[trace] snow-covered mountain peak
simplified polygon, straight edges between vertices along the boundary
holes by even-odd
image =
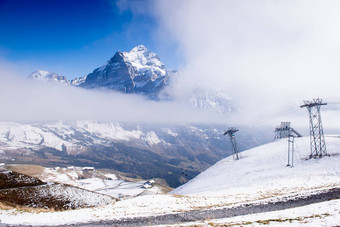
[[[38,79],[44,78],[48,75],[52,73],[47,71],[42,70],[38,70],[34,72],[30,75],[30,76],[37,79]]]
[[[108,89],[116,90],[125,93],[136,93],[145,95],[152,99],[158,99],[159,92],[166,86],[170,76],[174,74],[174,72],[166,69],[164,65],[160,60],[156,53],[149,51],[144,45],[138,45],[128,52],[122,52],[118,51],[105,65],[96,69],[88,75],[85,81],[81,86],[87,88],[93,88],[104,87]]]
[[[149,51],[148,50],[145,46],[141,45],[134,47],[131,51],[127,52],[123,52],[124,60],[131,63],[134,66],[140,68],[144,66],[156,67],[161,69],[165,69],[164,65],[160,60],[156,53]]]
[[[144,51],[148,51],[146,47],[143,45],[139,45],[135,47],[129,52],[135,52]]]
[[[40,81],[51,82],[55,82],[63,84],[70,84],[70,83],[65,76],[62,76],[52,72],[41,70],[37,70],[29,75],[28,78]]]

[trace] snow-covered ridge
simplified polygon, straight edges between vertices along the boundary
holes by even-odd
[[[32,79],[39,81],[46,82],[52,82],[65,85],[70,85],[77,86],[85,82],[87,76],[79,77],[80,78],[75,78],[71,80],[69,80],[64,76],[51,72],[42,70],[37,70],[29,75],[27,78]]]
[[[55,73],[41,70],[37,70],[29,75],[28,78],[33,79],[38,81],[51,82],[55,82],[57,83],[69,85],[70,83],[70,81],[64,76],[59,75]]]
[[[25,148],[37,149],[43,147],[50,147],[60,151],[66,148],[68,150],[79,150],[77,151],[86,150],[86,146],[93,143],[102,144],[107,144],[107,142],[111,140],[122,141],[129,141],[135,139],[145,139],[146,142],[152,141],[151,143],[161,142],[155,134],[151,134],[148,132],[143,132],[139,130],[127,130],[121,127],[119,123],[109,122],[105,122],[101,123],[92,121],[60,122],[55,123],[43,124],[24,124],[5,122],[0,122],[0,142],[2,145],[2,150],[7,150]],[[80,133],[85,138],[79,138],[75,135]],[[83,140],[87,138],[91,138],[92,143]]]

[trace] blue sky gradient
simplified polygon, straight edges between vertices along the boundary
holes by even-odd
[[[148,49],[157,53],[168,68],[177,68],[177,57],[174,56],[173,45],[162,39],[161,41],[157,33],[158,22],[154,17],[146,12],[137,14],[132,12],[129,8],[120,9],[117,1],[101,0],[33,0],[27,1],[21,0],[0,0],[0,57],[16,65],[19,73],[25,76],[38,69],[50,71],[66,76],[70,79],[88,74],[111,58],[117,50],[128,51],[135,46],[141,44],[145,45]],[[135,0],[140,5],[148,5],[151,1]]]

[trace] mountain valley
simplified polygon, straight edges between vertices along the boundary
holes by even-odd
[[[231,145],[226,137],[222,135],[224,127],[217,125],[210,126],[204,125],[188,126],[172,125],[128,124],[108,122],[82,121],[75,122],[62,122],[39,124],[0,123],[0,161],[7,163],[13,163],[36,164],[48,166],[92,166],[96,168],[102,168],[113,169],[125,173],[131,177],[140,177],[145,179],[156,178],[164,178],[171,187],[176,187],[190,179],[222,158],[231,154]],[[256,138],[249,132],[239,136],[239,146],[241,150],[253,147],[265,142],[268,138]]]

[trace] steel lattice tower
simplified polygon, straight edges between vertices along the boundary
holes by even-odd
[[[236,132],[239,131],[239,130],[233,127],[231,127],[227,130],[229,131],[224,132],[223,136],[224,135],[228,135],[230,137],[230,141],[232,145],[233,149],[233,158],[234,160],[238,160],[240,159],[239,150],[236,142],[235,135]]]
[[[290,127],[290,122],[281,122],[281,125],[275,128],[275,139],[289,138],[287,137],[289,137]]]
[[[294,139],[295,137],[291,129],[289,130],[288,141],[288,162],[287,166],[289,166],[293,167],[294,157]]]
[[[302,135],[295,130],[295,129],[290,126],[290,122],[281,122],[281,125],[276,127],[274,133],[275,131],[275,136],[274,140],[282,139],[285,138],[289,138],[291,136],[298,137],[302,137]]]
[[[310,158],[322,157],[323,156],[327,155],[326,145],[325,142],[323,129],[322,124],[320,111],[320,107],[323,105],[327,105],[327,103],[322,103],[322,99],[317,98],[319,99],[313,99],[313,101],[304,101],[304,105],[299,106],[302,108],[305,107],[308,109],[309,114],[310,136],[310,143],[311,153]]]

